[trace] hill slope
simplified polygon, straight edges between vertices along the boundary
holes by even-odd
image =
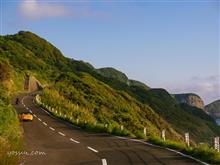
[[[218,101],[215,101],[205,106],[205,110],[208,114],[214,118],[220,118],[220,100],[216,100]]]
[[[187,93],[183,94],[175,94],[173,95],[178,103],[185,103],[191,106],[198,107],[196,108],[204,109],[204,101],[200,98],[201,97],[197,95],[192,93]]]
[[[147,126],[149,135],[153,135],[157,134],[159,136],[160,130],[165,128],[169,138],[180,139],[180,134],[190,131],[194,140],[200,141],[203,134],[207,133],[206,140],[210,140],[207,137],[213,136],[219,134],[219,127],[216,127],[216,124],[203,114],[199,115],[194,113],[191,107],[184,106],[179,105],[173,97],[165,89],[150,89],[138,81],[130,81],[129,79],[130,84],[123,82],[126,78],[126,76],[114,77],[110,71],[107,76],[99,73],[93,66],[82,61],[78,61],[64,57],[61,52],[47,41],[30,32],[20,32],[15,35],[0,37],[0,60],[8,60],[14,73],[20,76],[20,79],[16,81],[16,86],[21,86],[23,80],[26,73],[33,75],[44,84],[48,84],[50,88],[43,91],[42,97],[48,104],[63,107],[63,111],[82,118],[84,117],[93,122],[108,123],[114,125],[119,125],[123,124],[132,134],[139,134],[136,130],[141,130]],[[75,115],[69,107],[78,107]],[[199,131],[194,132],[195,129]]]
[[[73,105],[79,106],[79,117],[84,118],[88,118],[91,122],[96,121],[102,123],[108,123],[114,125],[119,125],[123,124],[127,130],[133,134],[140,134],[136,131],[143,131],[143,128],[147,126],[149,135],[160,135],[160,130],[166,128],[168,134],[171,138],[178,139],[181,137],[174,131],[171,126],[153,111],[150,107],[139,102],[124,92],[119,92],[98,79],[108,80],[104,77],[100,76],[94,68],[90,65],[81,61],[77,61],[64,57],[58,50],[45,40],[29,32],[19,32],[19,34],[1,37],[1,47],[0,51],[2,60],[8,60],[12,68],[15,73],[21,73],[22,77],[20,83],[24,80],[24,76],[26,73],[33,75],[42,82],[48,84],[51,88],[43,90],[43,97],[45,101],[55,105],[61,101],[64,102],[69,102]],[[58,99],[54,103],[54,97],[56,94]],[[59,106],[64,108],[62,103]]]

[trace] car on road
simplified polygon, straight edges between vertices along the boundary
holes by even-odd
[[[25,113],[20,113],[19,116],[20,121],[33,121],[33,114],[29,112],[23,112]]]

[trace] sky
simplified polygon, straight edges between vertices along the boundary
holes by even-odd
[[[197,93],[207,104],[215,100],[220,99],[220,50],[219,40],[220,36],[219,32],[220,24],[220,2],[216,0],[128,0],[61,0],[0,0],[1,35],[14,34],[21,30],[30,31],[46,39],[60,49],[65,56],[79,60],[89,62],[97,68],[106,67],[113,67],[123,72],[131,79],[135,79],[143,82],[153,88],[165,88],[171,93]]]

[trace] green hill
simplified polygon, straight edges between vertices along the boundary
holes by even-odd
[[[56,48],[47,41],[30,32],[20,32],[14,35],[0,36],[0,69],[2,69],[0,76],[1,80],[1,88],[4,98],[1,97],[2,107],[8,107],[8,112],[14,113],[13,119],[17,118],[8,101],[16,94],[23,91],[23,86],[25,75],[27,74],[35,76],[42,84],[46,84],[51,88],[45,88],[42,93],[42,98],[48,105],[62,107],[62,112],[82,120],[85,119],[91,123],[97,122],[98,123],[111,125],[113,132],[115,127],[124,126],[130,136],[143,136],[143,128],[147,126],[147,132],[148,136],[160,136],[160,132],[163,128],[167,130],[167,138],[180,140],[183,133],[190,132],[194,141],[205,141],[210,142],[209,138],[219,134],[220,128],[204,113],[198,112],[196,109],[186,105],[178,104],[174,98],[164,89],[151,89],[146,85],[140,82],[133,80],[129,80],[125,74],[112,68],[96,69],[90,64],[85,62],[67,58]],[[4,134],[4,126],[8,125],[11,121],[6,120],[0,127],[0,137]],[[17,120],[14,120],[16,129],[18,129]],[[4,116],[2,113],[0,117]]]
[[[113,68],[99,68],[101,69],[97,69],[97,72],[103,76],[106,77],[119,80],[120,81],[127,84],[128,82],[128,77],[126,76],[127,75]]]
[[[218,101],[215,101],[205,106],[205,110],[208,114],[214,118],[220,118],[220,100],[216,100]]]

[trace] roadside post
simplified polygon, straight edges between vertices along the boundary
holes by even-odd
[[[214,140],[214,148],[218,153],[220,149],[219,143],[220,141],[220,138],[219,137],[215,137]]]
[[[146,127],[144,127],[144,135],[146,138]]]
[[[189,148],[190,145],[189,134],[190,133],[185,133],[185,142]]]
[[[121,125],[121,131],[123,131],[124,127],[125,126]]]
[[[166,134],[165,136],[166,132],[164,128],[161,133],[161,136],[164,141],[166,140]]]

